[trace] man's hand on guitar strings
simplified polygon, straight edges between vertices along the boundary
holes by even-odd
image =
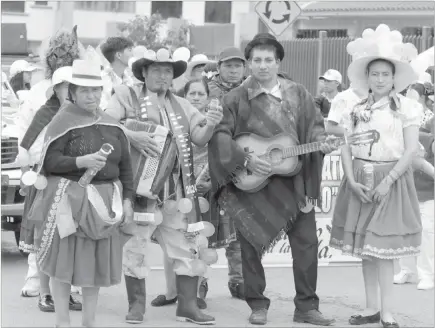
[[[266,176],[270,174],[272,169],[270,163],[266,161],[261,159],[255,155],[251,155],[246,166],[247,169],[253,173],[258,175],[262,175]]]
[[[137,131],[132,134],[134,135],[133,136],[132,141],[134,146],[145,156],[150,157],[157,157],[160,153],[157,142],[153,138],[157,135],[154,133],[150,133],[142,131]]]
[[[328,154],[332,152],[333,151],[338,149],[338,147],[331,142],[330,141],[337,139],[338,139],[337,137],[330,135],[325,139],[325,140],[320,147],[320,149],[324,154]]]

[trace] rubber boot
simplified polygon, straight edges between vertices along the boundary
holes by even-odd
[[[129,311],[125,319],[127,323],[134,324],[138,324],[142,323],[144,319],[146,299],[146,292],[145,279],[140,279],[125,275],[125,282],[127,291],[129,307]]]
[[[211,316],[204,314],[199,308],[197,302],[197,297],[198,283],[199,277],[193,277],[181,275],[177,275],[176,279],[178,298],[178,303],[176,313],[176,317],[177,321],[186,322],[191,322],[200,325],[215,325],[215,318]]]

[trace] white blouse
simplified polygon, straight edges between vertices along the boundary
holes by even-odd
[[[355,128],[350,118],[344,121],[346,130],[351,134],[374,130],[378,131],[380,135],[379,141],[373,144],[371,151],[371,156],[369,156],[370,148],[370,144],[354,146],[351,147],[353,157],[375,161],[396,161],[401,158],[405,150],[403,129],[413,125],[420,126],[421,120],[423,116],[423,107],[417,101],[398,95],[400,103],[400,108],[394,111],[390,108],[390,101],[388,97],[384,97],[372,106],[372,112],[370,121],[366,122],[360,121]],[[356,111],[364,109],[366,105],[355,105]]]

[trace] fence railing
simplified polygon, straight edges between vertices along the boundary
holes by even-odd
[[[349,42],[354,40],[354,38],[330,38],[323,37],[315,39],[298,39],[282,41],[285,52],[285,56],[281,64],[281,70],[285,72],[294,80],[302,84],[314,95],[318,92],[318,77],[322,75],[327,69],[336,69],[342,74],[344,88],[349,87],[349,81],[347,77],[347,68],[351,62],[351,58],[346,51],[346,47]],[[406,43],[411,43],[415,45],[419,53],[433,46],[434,44],[434,37],[430,36],[404,36],[403,41]],[[241,43],[241,50],[246,47],[248,40]]]

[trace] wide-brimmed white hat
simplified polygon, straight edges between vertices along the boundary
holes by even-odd
[[[196,56],[195,54],[187,64],[187,66],[185,74],[189,79],[191,75],[193,70],[196,66],[203,65],[205,65],[211,62],[206,55],[202,54],[197,54]]]
[[[381,23],[376,30],[368,29],[364,30],[363,37],[351,42],[347,46],[347,51],[352,57],[352,62],[348,68],[348,77],[356,89],[369,90],[367,71],[368,64],[374,60],[379,59],[383,59],[389,61],[395,66],[394,87],[396,92],[400,92],[407,88],[412,82],[418,80],[418,75],[410,65],[410,61],[417,57],[418,52],[414,45],[410,43],[404,44],[402,34],[398,31],[391,31],[387,25]]]
[[[47,89],[46,94],[47,99],[50,99],[54,92],[54,87],[59,84],[66,82],[70,83],[72,79],[72,67],[70,66],[66,66],[58,69],[54,72],[51,81],[51,86]]]
[[[89,60],[74,60],[72,67],[72,71],[71,78],[69,82],[76,85],[80,86],[91,87],[96,87],[103,86],[102,72],[100,65],[97,61]]]
[[[34,71],[38,69],[38,67],[30,63],[25,60],[15,60],[10,67],[9,74],[10,75],[9,78],[11,78],[19,73],[24,72],[30,72]]]

